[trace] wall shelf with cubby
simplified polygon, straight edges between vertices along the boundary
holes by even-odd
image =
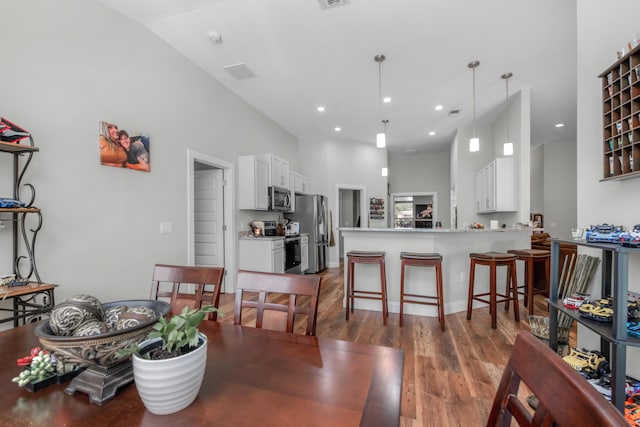
[[[602,82],[603,116],[603,180],[615,180],[631,178],[640,176],[640,45],[619,59],[599,76]]]

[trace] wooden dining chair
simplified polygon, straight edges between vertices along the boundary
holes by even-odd
[[[517,337],[509,361],[504,371],[486,426],[511,426],[512,416],[520,426],[617,426],[628,426],[620,412],[602,396],[598,393],[596,389],[567,364],[545,344],[528,332],[521,332]],[[538,406],[533,414],[527,409],[526,405],[518,399],[518,388],[522,381],[538,399]]]
[[[307,315],[305,335],[315,336],[317,310],[321,278],[316,276],[254,272],[239,270],[237,278],[237,284],[234,314],[234,324],[242,325],[243,308],[256,309],[256,318],[255,327],[294,333],[294,323],[296,315]],[[309,298],[309,303],[298,304],[297,296],[305,296]],[[250,300],[248,295],[254,295]]]
[[[184,266],[156,264],[154,268],[151,295],[152,299],[168,298],[171,305],[171,311],[169,315],[180,313],[185,306],[200,308],[204,304],[218,308],[222,282],[224,275],[224,267]],[[210,320],[217,320],[217,312],[210,312],[208,318]],[[196,289],[189,289],[189,285],[194,285]]]

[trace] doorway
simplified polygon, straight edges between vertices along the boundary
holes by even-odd
[[[235,226],[233,222],[233,187],[234,165],[229,163],[188,149],[188,265],[225,267],[225,275],[221,292],[235,292],[235,242],[233,238]]]
[[[366,205],[366,188],[363,186],[338,184],[336,187],[336,210],[337,228],[341,227],[350,228],[367,228]],[[331,265],[337,268],[344,259],[344,246],[342,234],[336,230],[339,237],[336,241],[337,251],[337,265]]]

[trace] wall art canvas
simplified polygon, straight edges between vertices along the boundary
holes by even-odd
[[[134,132],[130,132],[120,128],[117,124],[109,122],[101,121],[100,124],[99,145],[100,151],[100,162],[102,165],[136,170],[150,172],[150,140],[148,136]]]

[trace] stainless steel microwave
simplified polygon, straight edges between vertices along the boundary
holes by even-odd
[[[278,211],[289,212],[291,209],[291,195],[290,190],[282,187],[273,186],[269,188],[270,210],[274,211]]]

